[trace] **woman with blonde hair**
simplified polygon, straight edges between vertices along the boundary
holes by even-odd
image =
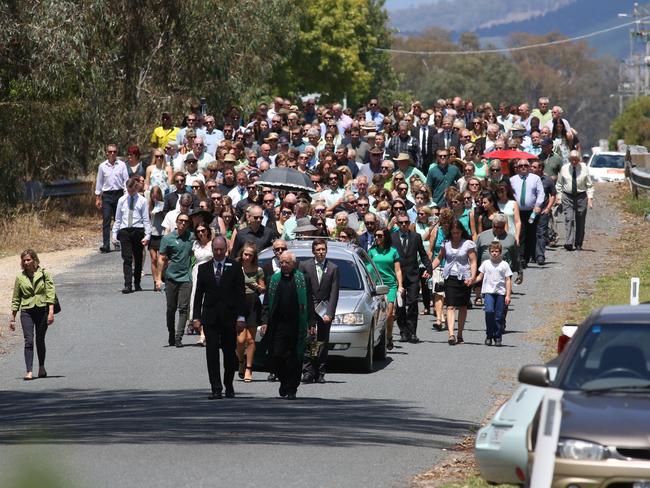
[[[244,276],[245,288],[246,311],[245,320],[246,326],[237,334],[237,354],[239,361],[239,376],[246,382],[252,382],[253,363],[255,351],[255,338],[257,327],[261,322],[261,305],[259,297],[266,289],[263,270],[258,264],[258,253],[255,243],[247,242],[243,246],[239,254],[238,259],[241,263]]]
[[[11,318],[9,324],[10,330],[15,331],[16,316],[20,310],[20,320],[25,341],[24,350],[26,369],[24,380],[32,380],[34,335],[35,339],[39,366],[38,377],[42,378],[48,376],[45,368],[45,359],[46,355],[45,336],[49,326],[54,323],[55,286],[51,275],[41,267],[37,253],[31,249],[26,249],[20,255],[22,272],[18,274],[15,280],[11,306]]]

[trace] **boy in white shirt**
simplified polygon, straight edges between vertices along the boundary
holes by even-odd
[[[489,346],[493,344],[499,347],[502,345],[502,333],[504,325],[505,311],[511,300],[512,282],[512,272],[508,263],[502,259],[502,244],[496,240],[489,245],[490,260],[481,263],[476,281],[483,281],[481,291],[483,295],[486,326],[486,335],[485,344]]]

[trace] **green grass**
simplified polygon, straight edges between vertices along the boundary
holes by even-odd
[[[644,216],[650,213],[650,199],[641,195],[636,199],[628,192],[624,198],[623,201],[624,206],[627,211],[635,215]]]

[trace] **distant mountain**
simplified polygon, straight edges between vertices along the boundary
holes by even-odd
[[[509,34],[515,32],[523,32],[542,35],[552,32],[560,32],[570,38],[628,22],[630,19],[617,18],[618,12],[631,12],[635,0],[519,0],[515,3],[509,0],[472,0],[472,10],[462,8],[462,4],[454,0],[448,0],[435,4],[428,4],[389,12],[391,25],[397,29],[401,35],[416,35],[431,27],[439,27],[451,32],[452,38],[456,38],[462,32],[470,31],[476,33],[484,45],[488,43],[503,47]],[[624,28],[590,38],[586,41],[602,54],[609,54],[619,58],[625,57],[628,52],[629,33]]]

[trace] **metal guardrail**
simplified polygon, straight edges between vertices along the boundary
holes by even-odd
[[[92,192],[93,182],[89,180],[72,180],[64,179],[54,181],[44,184],[38,181],[29,181],[25,183],[24,197],[24,201],[31,203],[36,203],[43,199],[52,198],[61,198],[89,194]]]

